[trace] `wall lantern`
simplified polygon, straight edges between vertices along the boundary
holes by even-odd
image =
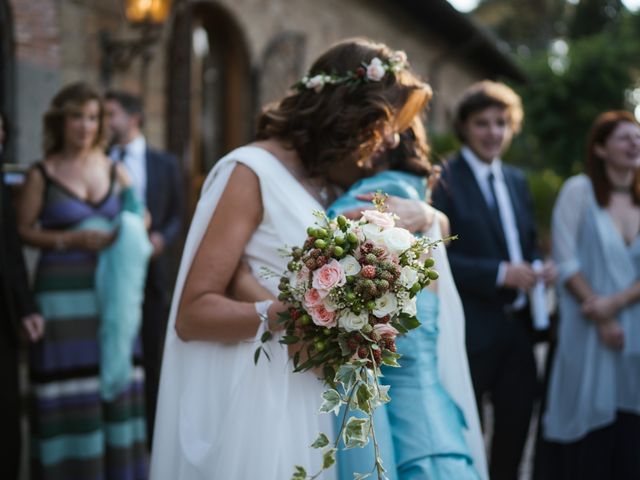
[[[114,39],[108,31],[104,30],[100,32],[101,62],[101,77],[104,87],[109,87],[113,73],[117,70],[126,71],[136,57],[141,57],[145,68],[153,56],[152,48],[161,36],[162,28],[170,13],[172,0],[122,0],[122,6],[127,23],[140,32],[138,37],[129,39]]]

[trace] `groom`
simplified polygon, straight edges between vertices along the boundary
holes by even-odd
[[[451,267],[463,304],[466,318],[466,339],[470,370],[480,414],[483,394],[488,394],[493,406],[494,418],[489,477],[493,480],[513,480],[518,478],[518,470],[528,431],[537,385],[537,379],[530,329],[531,322],[527,294],[538,278],[530,263],[539,258],[531,197],[524,175],[518,170],[501,162],[501,158],[521,124],[523,113],[520,99],[513,90],[501,83],[485,81],[472,85],[463,95],[455,115],[455,131],[464,147],[443,167],[441,179],[433,194],[433,205],[450,217],[451,233],[459,236],[448,248]],[[552,280],[554,268],[547,264],[543,273],[546,280]]]

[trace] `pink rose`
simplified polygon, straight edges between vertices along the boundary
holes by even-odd
[[[315,307],[322,304],[322,298],[320,294],[317,289],[311,288],[305,292],[304,297],[303,304],[306,308],[310,308]]]
[[[395,328],[387,323],[381,323],[373,326],[374,332],[374,336],[377,336],[378,338],[387,337],[395,338],[398,332]]]
[[[317,325],[323,327],[333,327],[337,325],[336,317],[335,313],[330,311],[322,304],[308,309],[308,312],[311,316],[313,322]]]
[[[346,284],[346,278],[344,270],[338,261],[333,258],[331,261],[313,272],[313,277],[312,286],[317,289],[321,297],[324,298],[332,288]]]
[[[362,212],[363,216],[362,218],[368,222],[378,226],[383,229],[391,228],[395,226],[395,222],[391,214],[374,210],[368,210]]]

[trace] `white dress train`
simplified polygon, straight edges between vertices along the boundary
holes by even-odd
[[[277,251],[284,246],[302,245],[306,236],[305,228],[314,222],[313,211],[323,209],[273,155],[258,147],[245,146],[231,152],[219,161],[207,177],[187,238],[174,293],[165,344],[151,463],[151,480],[247,480],[252,479],[279,480],[290,478],[296,465],[303,465],[310,474],[320,469],[321,453],[308,447],[320,432],[332,435],[332,419],[326,414],[318,414],[323,386],[311,372],[293,373],[287,350],[272,339],[270,350],[271,360],[262,357],[256,367],[253,361],[253,354],[262,331],[257,331],[255,339],[235,344],[198,341],[184,342],[177,337],[174,326],[176,314],[185,280],[204,233],[235,166],[239,162],[251,168],[259,178],[264,214],[261,223],[246,247],[244,256],[257,276],[262,266],[277,272],[285,271],[287,261]],[[276,294],[278,279],[258,278],[262,286]]]
[[[463,411],[468,428],[464,431],[464,437],[471,454],[477,471],[483,479],[488,480],[488,469],[484,443],[468,362],[465,339],[465,320],[463,306],[453,278],[448,259],[446,248],[442,245],[433,250],[433,256],[439,276],[438,283],[439,311],[438,325],[440,330],[437,345],[438,369],[441,383],[459,407]],[[425,235],[435,240],[441,237],[439,221],[434,221],[432,227]]]

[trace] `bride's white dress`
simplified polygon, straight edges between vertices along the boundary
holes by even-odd
[[[302,465],[312,474],[321,468],[321,453],[309,447],[320,431],[332,435],[332,419],[326,414],[318,414],[323,386],[312,373],[293,373],[287,352],[275,339],[271,341],[270,362],[263,357],[254,366],[253,355],[262,330],[256,332],[256,339],[232,345],[213,342],[184,342],[177,337],[174,328],[177,308],[187,274],[205,231],[235,165],[239,162],[251,168],[259,178],[264,211],[263,220],[245,248],[245,257],[256,275],[263,266],[280,273],[285,270],[287,260],[277,252],[284,246],[302,245],[306,236],[306,227],[314,223],[313,211],[323,209],[291,175],[276,158],[263,149],[247,146],[233,151],[219,161],[206,179],[187,239],[174,293],[165,345],[151,463],[151,480],[278,480],[290,478],[296,465]],[[260,279],[260,283],[273,293],[277,293],[278,278]]]

